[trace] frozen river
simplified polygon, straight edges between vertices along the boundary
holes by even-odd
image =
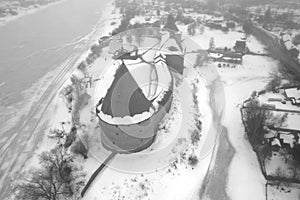
[[[82,54],[87,51],[91,44],[96,41],[96,37],[102,30],[104,21],[102,16],[105,6],[111,1],[101,0],[65,0],[59,3],[54,4],[12,21],[5,25],[0,26],[0,139],[0,182],[2,186],[0,188],[0,199],[4,199],[6,194],[9,190],[8,184],[4,184],[20,162],[18,160],[25,160],[22,156],[25,151],[30,151],[33,146],[29,147],[28,141],[33,142],[37,142],[41,134],[38,130],[43,128],[38,127],[41,117],[54,94],[56,93],[57,85],[61,84],[68,71],[71,70]]]
[[[47,8],[42,9],[36,12],[20,18],[5,25],[0,27],[0,84],[6,83],[0,89],[0,97],[6,96],[5,103],[8,104],[16,102],[20,97],[20,92],[28,88],[50,70],[54,69],[64,61],[78,52],[86,50],[91,34],[100,18],[102,10],[106,2],[105,0],[67,0],[57,4],[51,5]]]

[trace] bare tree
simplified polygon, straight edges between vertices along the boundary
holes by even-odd
[[[281,148],[278,152],[280,155],[281,156],[284,158],[286,164],[287,163],[288,163],[289,160],[292,160],[292,156],[286,148]]]
[[[67,148],[69,148],[73,143],[76,139],[77,137],[77,131],[76,127],[72,127],[69,133],[67,134],[65,144],[64,142],[64,147]]]
[[[251,99],[246,103],[246,106],[243,110],[243,119],[248,137],[252,145],[254,145],[254,148],[257,148],[261,143],[264,138],[264,128],[266,119],[268,119],[269,112],[265,110],[261,109],[259,101],[256,99]]]
[[[283,127],[285,124],[287,119],[287,115],[274,115],[274,113],[261,107],[260,102],[255,98],[251,98],[253,99],[249,99],[247,103],[245,103],[245,107],[243,109],[243,119],[249,140],[250,140],[252,145],[256,148],[260,145],[264,139],[264,134],[266,133],[265,126],[270,127]]]
[[[276,92],[278,90],[282,83],[282,77],[279,72],[275,71],[270,74],[271,78],[271,81],[267,84],[265,89],[268,91],[272,92]]]
[[[84,175],[79,168],[74,165],[72,156],[66,152],[62,145],[58,145],[53,149],[49,152],[44,152],[40,155],[40,159],[41,169],[32,169],[24,173],[17,182],[14,188],[15,199],[20,200],[51,200],[70,199],[70,198],[74,199],[78,196],[80,188],[84,185]]]
[[[215,41],[213,37],[210,38],[209,46],[209,50],[211,50],[215,49]]]

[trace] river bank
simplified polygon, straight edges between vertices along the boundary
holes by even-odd
[[[10,192],[11,188],[10,183],[16,178],[15,173],[18,173],[25,167],[28,160],[35,155],[35,151],[39,146],[50,126],[52,110],[53,110],[53,102],[56,98],[60,89],[69,78],[76,67],[87,55],[89,51],[89,47],[95,42],[97,42],[99,37],[106,33],[106,29],[110,29],[107,18],[114,8],[111,4],[111,2],[106,2],[106,6],[101,7],[102,12],[97,14],[101,19],[97,19],[97,23],[93,25],[93,30],[86,30],[90,32],[83,37],[80,37],[79,42],[75,42],[72,46],[75,50],[64,62],[60,63],[58,67],[48,72],[23,93],[24,100],[20,101],[17,105],[9,106],[8,109],[15,110],[15,108],[18,112],[5,113],[10,115],[6,118],[2,118],[5,125],[1,127],[1,134],[2,138],[0,142],[2,144],[1,149],[1,174],[3,174],[0,179],[2,184],[0,195],[1,199],[5,199]],[[6,108],[5,105],[1,104]]]

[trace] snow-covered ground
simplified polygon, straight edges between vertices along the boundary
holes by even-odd
[[[190,67],[189,71],[185,78],[181,76],[173,74],[177,83],[173,92],[173,101],[171,109],[160,125],[160,129],[154,142],[150,147],[141,152],[133,154],[120,154],[116,155],[109,165],[99,176],[88,191],[84,199],[166,199],[191,199],[198,195],[198,191],[205,176],[210,162],[211,154],[200,158],[201,152],[207,137],[213,137],[217,135],[211,127],[212,114],[209,105],[209,92],[206,87],[206,83],[196,70]],[[110,153],[102,147],[101,143],[100,130],[95,127],[97,120],[89,122],[85,119],[86,127],[90,128],[90,158],[84,164],[89,177],[94,170],[99,166]],[[105,57],[109,57],[105,48],[103,54],[89,70],[90,73],[96,76],[101,76],[102,69],[97,66],[105,66]],[[194,130],[200,132],[200,142],[196,144],[192,144],[191,135]],[[197,115],[202,123],[201,133],[195,125],[195,116]],[[198,92],[196,95],[198,103],[198,107],[195,111],[195,101],[193,94],[194,89],[192,85],[196,87]],[[198,163],[192,165],[190,159],[194,156],[198,157]],[[88,104],[89,109],[93,109],[94,105]],[[89,93],[93,94],[92,87]],[[196,111],[200,110],[201,116]],[[185,187],[188,182],[189,188]]]
[[[300,199],[300,186],[296,184],[291,184],[287,185],[281,184],[279,186],[277,185],[268,185],[267,192],[268,190],[268,199],[275,200],[296,200]]]
[[[210,128],[213,118],[211,109],[209,105],[210,95],[206,80],[191,68],[186,73],[182,83],[177,85],[174,90],[174,98],[170,112],[160,125],[160,129],[154,142],[150,147],[140,153],[125,155],[116,155],[108,167],[100,174],[87,192],[84,199],[90,200],[105,199],[132,199],[136,200],[153,199],[169,199],[176,200],[197,199],[200,188],[211,162],[212,152],[208,150],[206,156],[200,157],[196,165],[191,164],[189,160],[190,156],[198,155],[205,146],[208,138],[213,136],[212,143],[217,135],[216,130]],[[219,68],[225,91],[225,116],[224,125],[228,130],[228,139],[236,151],[230,166],[221,166],[229,168],[228,184],[226,188],[231,200],[265,200],[265,180],[261,172],[257,158],[245,136],[244,128],[241,121],[240,110],[241,103],[251,95],[252,91],[259,91],[263,89],[270,79],[269,74],[280,65],[277,61],[268,57],[254,56],[244,56],[242,65],[238,65],[234,68]],[[101,144],[101,137],[94,111],[97,99],[95,94],[98,90],[96,86],[99,82],[94,81],[87,91],[92,97],[86,106],[80,111],[80,121],[82,126],[79,130],[79,134],[89,133],[89,157],[86,161],[78,157],[76,161],[84,166],[88,179],[110,153]],[[214,36],[217,47],[233,47],[235,41],[243,37],[244,33],[236,32],[225,33],[217,30],[206,29],[202,35],[197,34],[191,38],[201,47],[208,48],[210,38]],[[70,116],[62,99],[57,95],[53,104],[52,120],[49,129],[61,128],[61,121],[67,122],[65,128],[69,129]],[[88,67],[88,72],[93,80],[104,79],[103,74],[105,68],[112,59],[105,48],[100,58],[92,65]],[[200,114],[195,112],[192,84],[197,86],[198,108],[201,114],[200,119],[202,126],[200,142],[196,145],[191,144],[191,133],[195,128],[195,115]],[[248,46],[253,52],[265,52],[265,47],[250,35]],[[54,146],[55,142],[46,137],[35,154],[37,154]],[[207,63],[207,68],[203,70],[209,73],[211,68],[217,68],[217,63]],[[186,34],[186,26],[179,25],[181,31]],[[31,160],[31,164],[37,162],[36,157]],[[175,79],[183,78],[174,74]],[[275,193],[274,188],[269,188],[271,192]],[[107,26],[112,22],[107,20]],[[112,30],[107,29],[107,33]],[[70,83],[66,82],[64,86]]]
[[[229,196],[232,200],[249,199],[265,200],[265,185],[266,181],[262,174],[256,155],[247,139],[241,119],[240,108],[242,102],[250,96],[253,91],[259,91],[265,88],[270,79],[270,73],[278,68],[280,62],[268,57],[247,55],[243,57],[243,61],[241,65],[229,65],[231,67],[225,67],[219,68],[219,72],[224,85],[225,95],[225,116],[224,125],[227,129],[229,141],[234,148],[236,152],[229,167],[229,172],[227,190]],[[209,41],[212,36],[215,40],[216,47],[224,47],[233,48],[235,41],[245,37],[244,33],[233,31],[227,33],[217,30],[206,28],[203,34],[196,33],[196,35],[190,38],[206,50],[209,46]],[[247,39],[247,45],[252,52],[259,53],[267,53],[266,47],[253,36],[249,36]],[[187,26],[179,25],[179,29],[185,34],[187,31]],[[218,63],[211,63],[211,65],[217,66]]]
[[[298,179],[300,178],[298,172],[299,172],[299,168],[295,167],[294,163],[292,163],[288,160],[286,160],[286,157],[289,155],[283,156],[276,152],[274,152],[271,158],[267,160],[266,161],[265,166],[266,164],[266,173],[269,175],[276,177],[294,178]]]
[[[197,155],[201,155],[201,150],[207,137],[211,135],[215,136],[218,134],[210,132],[215,130],[210,127],[212,118],[211,111],[209,107],[209,94],[204,80],[192,67],[189,71],[189,76],[178,82],[182,82],[174,91],[174,98],[171,111],[165,118],[161,125],[161,129],[158,133],[155,142],[147,149],[139,153],[130,155],[117,155],[110,164],[110,166],[99,176],[86,195],[85,199],[114,199],[118,197],[126,197],[126,199],[145,199],[146,197],[152,199],[190,199],[198,195],[198,191],[205,176],[210,162],[210,153],[204,157],[199,157],[195,164],[191,164],[190,158]],[[80,120],[81,126],[78,130],[79,135],[88,133],[90,150],[89,158],[85,161],[78,157],[77,162],[83,165],[88,178],[107,156],[110,152],[106,151],[101,145],[101,139],[94,111],[95,107],[95,99],[93,95],[97,94],[95,89],[99,79],[103,79],[103,72],[105,68],[111,61],[110,56],[105,48],[101,57],[92,65],[88,69],[88,73],[94,81],[91,87],[87,87],[87,93],[91,95],[92,97],[86,106],[80,111]],[[52,106],[52,111],[48,113],[51,117],[51,121],[46,131],[43,142],[39,144],[39,149],[35,151],[35,155],[52,148],[56,143],[56,141],[48,138],[46,134],[49,129],[62,128],[61,122],[65,122],[64,129],[68,131],[71,124],[70,114],[62,98],[57,94],[54,99]],[[200,114],[195,112],[195,100],[193,94],[194,89],[192,85],[196,87],[199,92],[196,95],[201,116],[198,120],[202,122],[201,138],[199,143],[192,145],[191,137],[192,131],[197,130],[195,126],[195,115]],[[37,156],[33,156],[24,169],[39,165],[38,164]],[[63,84],[62,88],[70,84],[70,79]],[[76,69],[72,74],[80,74]],[[185,188],[188,181],[190,188]]]
[[[130,24],[135,25],[133,24],[140,23],[140,24],[147,23],[153,23],[161,19],[159,18],[161,17],[150,15],[148,16],[136,16],[130,20]]]
[[[235,44],[236,40],[240,40],[240,39],[245,37],[244,33],[242,33],[235,31],[224,32],[220,30],[216,30],[205,27],[203,34],[199,34],[199,30],[196,30],[196,35],[194,36],[190,36],[191,39],[197,43],[200,44],[203,49],[208,49],[209,47],[210,39],[214,37],[215,45],[218,48],[222,48],[227,47],[232,49]],[[179,30],[183,33],[187,35],[187,25],[178,25]]]
[[[246,138],[240,115],[240,104],[251,95],[252,91],[259,91],[263,89],[270,79],[270,73],[279,66],[279,62],[271,58],[258,56],[244,56],[243,65],[238,65],[234,68],[220,68],[219,71],[223,81],[226,97],[225,101],[226,107],[224,126],[228,129],[228,137],[236,152],[229,169],[229,173],[227,189],[229,195],[233,200],[248,199],[256,199],[261,200],[265,199],[265,185],[266,181],[262,175],[256,155]],[[96,182],[88,193],[86,199],[100,198],[109,199],[117,198],[134,199],[188,199],[194,190],[199,188],[202,178],[205,176],[210,159],[206,158],[198,163],[202,166],[200,167],[188,168],[185,162],[178,162],[175,167],[158,168],[167,162],[161,157],[156,158],[148,155],[130,155],[135,159],[128,159],[129,157],[118,155],[112,162],[109,168],[100,175]],[[163,141],[168,141],[176,129],[176,120],[180,120],[180,114],[184,115],[184,111],[189,104],[187,89],[179,89],[184,86],[182,84],[178,89],[179,94],[183,93],[185,97],[184,102],[184,109],[175,111],[173,106],[171,111],[172,119],[168,127],[174,127],[162,135],[158,132],[158,137],[156,141],[148,150],[154,151],[162,145]],[[249,37],[252,42],[250,48],[257,52],[264,52],[265,48],[261,43],[251,36]],[[209,39],[212,33],[207,38],[202,40],[200,35],[194,36],[193,40],[197,42],[199,46],[204,47],[208,44]],[[240,34],[235,32],[236,36],[227,36],[230,40],[222,45],[234,44],[235,40],[240,38]],[[108,154],[108,152],[99,154],[99,150],[103,149],[100,144],[97,148],[98,154],[98,159],[103,160]],[[189,183],[191,190],[179,190],[185,185],[181,182]],[[87,163],[86,168],[92,169],[91,166],[97,162],[90,159]],[[180,123],[189,125],[188,117],[181,117],[186,123]],[[195,183],[192,174],[199,180]],[[209,63],[215,68],[217,64]],[[100,138],[92,140],[99,142]],[[217,31],[216,36],[222,33]],[[180,130],[184,131],[184,125]],[[172,158],[176,153],[173,152]],[[175,98],[175,104],[178,99]]]
[[[50,130],[58,129],[62,129],[62,122],[64,122],[63,128],[67,131],[71,128],[71,116],[63,100],[60,96],[59,91],[71,83],[70,78],[72,74],[78,74],[76,67],[80,62],[86,58],[89,52],[86,52],[76,59],[78,61],[70,63],[69,60],[55,70],[50,72],[30,89],[30,91],[24,92],[26,100],[28,94],[31,100],[33,95],[38,99],[42,99],[38,102],[31,102],[30,106],[35,104],[38,109],[33,118],[37,118],[37,124],[29,124],[34,127],[35,133],[27,142],[24,138],[23,142],[26,143],[26,149],[23,149],[21,155],[16,155],[19,161],[14,165],[14,169],[8,176],[16,176],[20,170],[27,170],[33,166],[35,167],[39,166],[38,161],[38,156],[41,152],[50,150],[56,145],[57,141],[49,138],[47,136]],[[103,14],[102,26],[101,29],[97,30],[96,34],[92,36],[95,38],[87,38],[93,42],[97,42],[100,37],[109,34],[116,26],[111,26],[110,22],[119,18],[119,14],[110,15],[110,14],[114,8],[111,4],[106,9]],[[10,167],[11,160],[7,160],[7,164],[3,163],[1,170],[7,170],[6,168]],[[19,109],[20,115],[24,112],[32,113],[27,107]],[[7,123],[8,129],[10,124],[15,126],[14,121]],[[48,93],[45,96],[44,91],[49,89]],[[1,181],[5,180],[5,176],[1,177]],[[56,77],[54,82],[52,81],[53,77]],[[45,85],[46,89],[40,87]],[[0,142],[5,141],[3,137]],[[90,35],[86,37],[91,37]],[[28,129],[27,127],[24,131]]]
[[[234,69],[224,68],[220,68],[220,74],[224,83],[226,99],[226,108],[224,125],[228,128],[228,134],[229,140],[235,149],[236,153],[230,166],[227,189],[228,193],[232,200],[249,199],[254,199],[261,200],[265,199],[265,180],[261,172],[257,158],[249,142],[246,138],[244,128],[241,119],[240,108],[240,104],[251,95],[251,92],[255,90],[259,91],[264,88],[267,82],[269,75],[273,68],[277,67],[278,62],[266,57],[248,56],[244,56],[243,65]]]
[[[237,26],[236,30],[232,30],[228,32],[225,32],[221,30],[217,30],[206,27],[205,27],[203,32],[201,35],[200,32],[197,28],[196,33],[194,36],[189,36],[192,40],[199,44],[204,49],[208,49],[209,47],[210,39],[214,37],[215,47],[218,48],[223,48],[227,47],[229,49],[233,49],[234,46],[236,41],[245,38],[246,40],[247,45],[250,51],[256,53],[267,53],[266,48],[262,43],[253,36],[251,35],[247,37],[246,39],[246,34],[242,32],[240,26]],[[183,25],[182,24],[178,25],[178,27],[181,32],[185,34],[187,34],[187,25]]]
[[[194,167],[188,164],[187,159],[190,155],[195,154],[201,146],[192,148],[190,138],[190,131],[193,126],[194,122],[193,102],[191,89],[189,84],[183,82],[181,86],[175,89],[173,104],[170,112],[161,124],[162,129],[157,133],[157,137],[154,143],[147,149],[139,153],[128,155],[117,155],[112,161],[107,169],[100,175],[86,195],[85,199],[135,199],[191,199],[197,192],[205,175],[210,160],[209,156],[202,160]],[[91,155],[98,160],[99,165],[104,158],[103,151],[101,147],[101,143],[93,143],[94,148],[91,151]],[[206,109],[203,119],[210,120],[210,114],[206,107],[207,103],[203,97],[200,104],[200,110]],[[205,136],[209,127],[205,128],[205,121],[201,134],[201,138]],[[199,84],[199,89],[203,91],[204,98],[206,89],[204,83]],[[96,136],[93,136],[93,141],[97,141],[95,139],[99,133],[95,132]],[[92,161],[87,161],[87,166]],[[185,187],[188,182],[189,188]],[[99,145],[99,150],[95,148]],[[94,170],[98,166],[94,165]]]

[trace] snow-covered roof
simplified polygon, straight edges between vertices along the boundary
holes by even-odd
[[[292,149],[294,147],[295,139],[294,135],[290,134],[282,134],[282,132],[279,136],[280,140],[281,138],[285,144],[289,144]]]
[[[209,53],[209,56],[213,58],[221,58],[223,55],[224,54],[216,53]]]
[[[159,93],[159,94],[155,100],[152,104],[153,106],[149,108],[150,109],[142,113],[134,115],[134,116],[115,117],[113,117],[102,112],[101,112],[97,115],[101,118],[100,119],[110,124],[115,125],[127,125],[136,124],[144,121],[148,119],[156,112],[157,112],[160,106],[158,102],[159,101],[162,99],[166,92],[164,89],[163,92]]]
[[[139,86],[135,80],[132,76],[127,67],[123,62],[117,70],[113,81],[105,96],[101,107],[101,111],[109,115],[116,117],[120,117],[131,116],[142,113],[149,110],[152,105],[150,101],[144,95]]]
[[[98,106],[99,113],[98,116],[104,121],[111,124],[122,125],[135,124],[150,118],[159,108],[159,102],[164,96],[169,89],[172,82],[172,77],[168,68],[165,62],[165,58],[160,51],[158,54],[153,57],[160,57],[155,60],[155,64],[153,65],[143,62],[139,59],[135,60],[125,60],[124,63],[117,60],[118,65],[121,65],[117,71],[113,81],[105,96],[102,104]]]
[[[76,70],[71,74],[74,76],[79,79],[84,79],[85,77],[85,76],[81,70]]]
[[[271,141],[271,145],[273,146],[277,146],[276,145],[281,147],[281,143],[280,143],[279,139],[275,138]]]
[[[277,133],[276,131],[272,130],[270,130],[266,135],[265,133],[264,138],[269,139],[276,137]]]
[[[287,50],[291,50],[295,48],[296,48],[296,45],[295,47],[291,41],[286,41],[284,44]]]
[[[292,40],[290,35],[286,34],[282,36],[283,43],[284,42],[291,41]]]
[[[293,98],[291,97],[298,99],[300,99],[300,90],[296,88],[292,88],[288,89],[285,89],[285,92],[288,98]]]

